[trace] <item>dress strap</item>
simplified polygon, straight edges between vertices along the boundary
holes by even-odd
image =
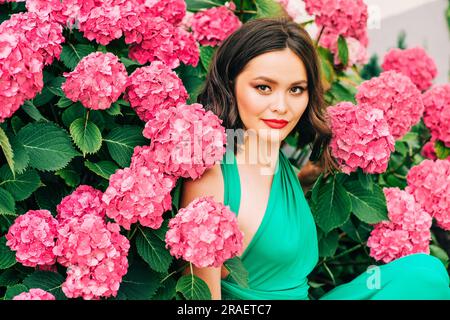
[[[241,197],[241,190],[239,172],[237,166],[237,161],[234,154],[232,150],[227,150],[220,163],[224,182],[224,205],[229,205],[231,210],[237,215],[239,210]]]

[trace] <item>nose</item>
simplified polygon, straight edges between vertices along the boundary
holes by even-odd
[[[271,105],[271,111],[280,113],[282,114],[286,112],[287,110],[287,102],[286,97],[281,91],[279,94],[275,95],[274,94],[275,98],[272,104]]]

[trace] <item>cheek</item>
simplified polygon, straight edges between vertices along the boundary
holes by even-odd
[[[239,92],[237,96],[238,109],[241,117],[241,119],[247,119],[250,117],[257,116],[265,110],[264,99],[261,98],[261,95],[257,94],[256,91],[251,88],[247,89],[244,89]]]

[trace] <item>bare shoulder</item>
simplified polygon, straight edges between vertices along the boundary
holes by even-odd
[[[185,179],[182,186],[181,191],[181,197],[180,206],[181,208],[185,207],[196,198],[204,196],[212,196],[215,201],[223,203],[224,199],[223,196],[224,190],[224,186],[222,173],[220,163],[216,163],[214,166],[206,170],[203,175],[198,178],[194,180],[190,179]]]

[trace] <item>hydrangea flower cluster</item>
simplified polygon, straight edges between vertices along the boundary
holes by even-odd
[[[277,2],[281,4],[281,5],[289,16],[291,17],[293,21],[299,24],[302,23],[309,21],[313,19],[313,17],[307,13],[304,1],[292,0],[277,0]]]
[[[424,160],[418,165],[411,168],[407,175],[407,186],[406,190],[414,196],[416,200],[421,206],[425,210],[434,218],[435,218],[438,225],[445,230],[450,230],[450,160]]]
[[[105,213],[105,209],[103,205],[102,198],[103,194],[101,191],[94,188],[88,185],[80,185],[69,195],[63,198],[56,208],[58,213],[57,218],[59,222],[75,217],[80,217],[86,214],[93,214],[104,218]]]
[[[440,140],[448,147],[450,147],[450,84],[446,84],[436,85],[434,86],[423,94],[423,102],[425,107],[424,118],[424,122],[430,131],[433,140]]]
[[[212,197],[200,197],[191,202],[188,206],[179,210],[176,216],[169,221],[169,229],[166,234],[166,248],[170,248],[170,254],[178,258],[181,257],[199,267],[217,267],[222,266],[223,262],[237,255],[241,254],[243,247],[243,234],[238,227],[236,216],[228,207],[218,202],[214,201]]]
[[[366,103],[375,108],[383,110],[386,119],[389,125],[390,131],[394,138],[398,139],[402,137],[419,121],[423,114],[424,108],[421,93],[411,81],[408,77],[394,71],[388,71],[380,74],[380,76],[363,82],[358,88],[356,99],[359,104]]]
[[[13,300],[55,300],[55,296],[50,293],[39,288],[33,288],[28,291],[29,292],[24,292],[20,294],[13,297]]]
[[[395,141],[390,132],[382,110],[374,108],[366,104],[356,106],[349,102],[341,102],[334,106],[327,108],[327,113],[333,134],[330,145],[332,153],[340,165],[343,172],[347,174],[356,171],[359,166],[365,173],[381,173],[385,171],[387,167],[391,152],[393,152]]]
[[[168,0],[160,1],[154,0],[150,2],[146,0],[140,0],[145,4],[149,5],[149,14],[154,17],[161,17],[170,23],[176,26],[180,24],[185,16],[187,12],[186,10],[187,8],[185,0]]]
[[[171,197],[170,192],[174,187],[176,182],[176,178],[161,172],[159,165],[151,161],[147,166],[139,165],[118,170],[110,177],[109,186],[103,195],[102,200],[106,205],[106,212],[107,216],[113,219],[120,225],[129,231],[131,224],[139,221],[141,225],[156,229],[160,227],[163,221],[162,214],[171,208]]]
[[[65,83],[61,87],[68,98],[75,102],[79,100],[86,108],[97,110],[102,110],[110,108],[111,104],[116,101],[126,88],[128,76],[124,65],[119,61],[118,57],[110,53],[94,52],[83,58],[72,72],[63,74],[67,79]]]
[[[433,160],[437,160],[437,156],[435,152],[434,143],[436,143],[432,141],[428,141],[423,147],[421,151],[421,155],[426,158]]]
[[[185,103],[189,96],[181,80],[176,73],[160,61],[154,61],[150,66],[142,67],[135,70],[128,79],[128,85],[124,97],[129,101],[132,108],[134,108],[140,119],[146,122],[154,117],[157,110],[168,108],[179,103]]]
[[[0,109],[0,123],[14,114],[14,113],[26,100],[34,98],[43,88],[43,70],[44,64],[48,64],[52,62],[55,57],[58,58],[62,49],[61,44],[64,40],[62,36],[62,28],[54,22],[47,21],[32,13],[18,13],[11,16],[9,20],[4,21],[0,26],[0,99],[2,102]]]
[[[368,44],[367,28],[368,12],[367,6],[363,0],[305,0],[306,9],[308,13],[315,16],[315,21],[319,28],[323,27],[326,32],[344,36],[346,38],[351,37],[357,40],[366,48]]]
[[[34,267],[41,265],[51,265],[56,262],[56,258],[53,249],[55,245],[55,241],[57,234],[58,221],[53,217],[49,211],[45,210],[30,210],[24,214],[17,217],[13,224],[10,228],[6,236],[6,245],[16,252],[16,260],[25,266]]]
[[[346,67],[358,64],[365,64],[369,61],[369,56],[366,48],[361,42],[356,39],[352,37],[346,38],[348,50],[348,62]],[[339,57],[338,48],[338,41],[339,35],[334,33],[324,32],[320,39],[320,45],[325,48],[329,49],[334,55],[334,64],[337,65],[342,64]]]
[[[394,48],[387,52],[381,66],[384,71],[393,70],[401,73],[409,77],[419,90],[423,91],[428,89],[432,84],[432,80],[437,76],[437,68],[434,61],[426,52],[422,47],[413,47],[415,48],[404,49]]]
[[[213,7],[205,10],[199,11],[192,16],[191,27],[195,38],[201,45],[208,46],[215,46],[220,43],[242,25],[242,24],[238,17],[231,11],[235,9],[234,3],[230,1],[230,5],[226,6]]]
[[[86,299],[94,299],[116,295],[122,278],[126,274],[128,266],[127,256],[130,245],[128,239],[120,234],[120,226],[115,223],[108,223],[99,215],[89,213],[82,216],[65,220],[60,226],[58,233],[58,239],[53,251],[58,257],[58,262],[68,268],[66,281],[62,284],[62,289],[66,296],[70,298],[82,297]]]
[[[424,210],[420,206],[411,194],[398,188],[384,188],[383,190],[386,198],[388,210],[388,216],[391,221],[383,221],[375,225],[368,240],[367,244],[371,249],[369,254],[377,260],[381,260],[386,263],[396,259],[410,254],[422,252],[429,253],[429,243],[431,239],[430,229],[432,221],[431,216]]]
[[[225,129],[221,124],[223,121],[210,111],[205,111],[201,104],[196,103],[191,105],[179,104],[176,106],[161,110],[157,112],[154,119],[148,121],[145,126],[143,133],[145,137],[151,139],[151,146],[154,153],[154,161],[164,166],[164,171],[175,176],[180,177],[196,179],[202,175],[207,168],[211,167],[222,158],[225,151],[226,138]]]

